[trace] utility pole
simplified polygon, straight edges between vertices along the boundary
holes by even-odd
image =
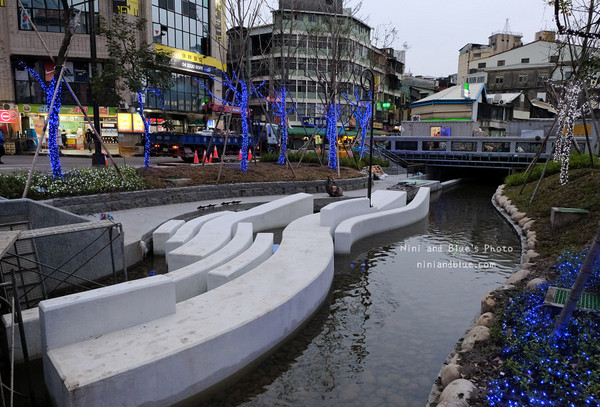
[[[88,3],[89,10],[88,11],[88,22],[90,41],[90,46],[92,70],[92,77],[96,77],[98,74],[97,60],[96,37],[95,6],[95,0],[89,0]],[[92,158],[92,166],[105,166],[106,162],[104,154],[102,153],[100,140],[94,135],[94,139],[95,149]],[[90,87],[90,90],[92,98],[92,105],[94,113],[93,120],[95,129],[100,137],[101,135],[101,130],[99,116],[99,107],[96,95]]]

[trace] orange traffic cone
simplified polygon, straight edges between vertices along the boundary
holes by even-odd
[[[208,163],[212,163],[212,154],[209,155]]]
[[[105,152],[104,155],[105,165],[108,166],[108,162],[107,157]]]
[[[203,153],[203,159],[202,161],[204,164],[207,160],[206,159],[206,150],[204,150]]]
[[[195,164],[199,164],[199,158],[197,152],[197,150],[195,150],[195,152],[193,162]]]
[[[242,157],[242,153],[240,148],[238,156],[238,160],[241,161]]]
[[[217,148],[218,147],[214,146],[214,150],[213,157],[214,159],[218,159],[219,158],[217,150]]]
[[[252,152],[250,148],[248,151],[248,161],[252,160]]]

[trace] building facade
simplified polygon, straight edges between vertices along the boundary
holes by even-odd
[[[152,46],[171,52],[174,86],[162,93],[161,98],[151,95],[144,101],[149,116],[153,118],[154,129],[160,129],[163,111],[170,116],[176,130],[183,131],[195,125],[204,125],[203,103],[211,97],[206,87],[219,94],[220,89],[214,89],[210,75],[219,75],[224,66],[220,63],[225,47],[225,16],[220,0],[154,0],[150,1],[126,0],[91,0],[87,2],[68,0],[70,5],[75,4],[75,12],[80,11],[77,21],[79,25],[71,41],[65,66],[65,77],[88,115],[99,115],[102,135],[106,142],[120,141],[123,131],[141,135],[143,128],[135,118],[136,95],[123,95],[126,102],[120,106],[100,106],[98,113],[93,110],[89,80],[92,74],[90,31],[90,16],[95,17],[94,24],[98,24],[98,16],[102,16],[110,26],[115,14],[125,14],[128,19],[145,18],[147,26],[139,35],[138,41],[145,41]],[[54,64],[51,58],[58,54],[64,37],[64,19],[61,0],[22,0],[24,10],[15,2],[1,3],[0,17],[5,23],[0,26],[0,47],[6,57],[0,60],[0,109],[17,111],[18,121],[0,124],[12,140],[16,139],[18,148],[26,149],[31,147],[32,139],[40,134],[46,114],[46,94],[40,81],[47,85],[54,75]],[[69,135],[67,147],[82,148],[84,131],[88,125],[70,93],[63,87],[59,127]],[[110,55],[105,39],[95,35],[96,53],[99,62]],[[119,113],[131,113],[132,129],[120,131],[117,115]],[[39,34],[34,32],[34,24]]]
[[[356,103],[355,89],[361,89],[361,76],[367,67],[374,72],[376,110],[374,128],[391,131],[400,119],[402,98],[400,78],[404,69],[404,53],[390,48],[378,49],[371,44],[371,28],[342,7],[342,1],[280,0],[278,9],[273,11],[273,24],[249,29],[249,43],[246,48],[247,74],[256,88],[260,88],[262,92],[253,94],[251,105],[255,118],[268,119],[270,107],[264,102],[264,98],[273,100],[275,93],[284,86],[289,91],[288,110],[292,112],[289,117],[292,126],[300,127],[304,124],[323,123],[327,106],[334,100],[341,105],[341,122],[351,127],[356,125],[351,113],[352,102]],[[240,56],[233,52],[229,54],[233,60]]]
[[[458,69],[457,78],[457,83],[464,83],[465,79],[469,73],[473,62],[507,50],[522,46],[522,34],[507,31],[493,33],[488,39],[488,44],[469,43],[462,47],[459,51]]]

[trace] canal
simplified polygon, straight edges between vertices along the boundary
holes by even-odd
[[[502,284],[518,265],[520,254],[520,241],[514,231],[495,210],[491,203],[494,186],[469,183],[433,195],[428,219],[407,228],[370,237],[355,244],[351,254],[335,257],[335,277],[328,300],[300,332],[242,378],[206,402],[201,406],[424,406],[433,383],[445,359],[479,312],[481,296]]]

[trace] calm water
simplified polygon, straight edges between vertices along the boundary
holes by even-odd
[[[482,296],[503,283],[518,264],[520,249],[518,237],[495,211],[490,202],[494,188],[478,185],[470,185],[448,190],[432,200],[429,218],[404,230],[378,235],[355,244],[352,255],[335,257],[335,278],[329,299],[300,333],[238,382],[202,405],[228,406],[424,406],[438,371],[446,357],[478,313]]]

